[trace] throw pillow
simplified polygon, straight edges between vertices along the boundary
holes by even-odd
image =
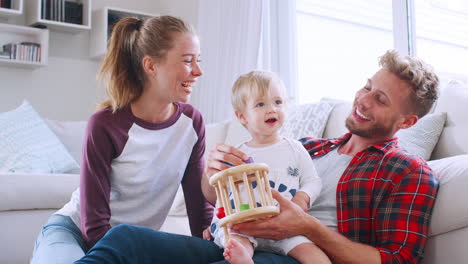
[[[287,112],[286,120],[280,132],[285,137],[293,139],[299,139],[305,137],[314,137],[318,138],[322,137],[326,125],[331,112],[335,104],[334,102],[327,100],[321,100],[319,103],[303,104],[291,107]]]
[[[20,172],[43,173],[63,173],[77,168],[78,165],[68,152],[60,141],[30,104],[26,100],[16,109],[8,112],[0,113],[0,172]]]
[[[444,127],[447,115],[444,111],[443,113],[439,113],[431,114],[427,115],[419,120],[413,127],[407,129],[403,129],[399,131],[396,135],[399,139],[399,144],[407,151],[412,154],[418,155],[425,160],[429,160],[432,152],[434,148],[438,141],[440,135]]]

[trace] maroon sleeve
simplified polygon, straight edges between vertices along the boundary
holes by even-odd
[[[80,211],[82,235],[89,248],[93,246],[111,227],[109,222],[111,215],[110,207],[109,203],[111,186],[109,177],[112,161],[117,155],[119,147],[125,142],[116,142],[116,134],[119,129],[111,127],[113,121],[108,118],[111,114],[102,111],[93,115],[88,122],[83,145],[83,157],[81,165],[80,178]]]
[[[201,180],[203,176],[204,169],[205,135],[205,129],[203,120],[201,115],[197,110],[192,108],[190,112],[186,113],[186,115],[193,119],[194,128],[198,135],[198,139],[192,151],[191,156],[182,181],[182,184],[189,221],[192,236],[202,237],[202,232],[211,222],[213,212],[213,208],[204,197],[201,187]]]

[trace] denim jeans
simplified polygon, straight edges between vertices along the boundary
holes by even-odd
[[[75,262],[75,264],[81,264],[85,263],[92,264],[129,264],[133,263],[144,264],[206,264],[211,263],[224,264],[229,262],[224,260],[222,249],[212,242],[195,237],[173,234],[157,231],[143,227],[127,225],[120,225],[111,229],[107,233],[82,259]],[[255,263],[276,264],[297,264],[299,263],[290,257],[264,252],[256,252],[253,259]]]
[[[36,241],[33,253],[31,260],[31,264],[39,264],[72,263],[85,255],[86,250],[86,244],[83,239],[80,230],[68,216],[54,214],[49,219],[46,225],[42,229]]]

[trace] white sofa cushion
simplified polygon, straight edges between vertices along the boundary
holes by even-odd
[[[441,95],[434,112],[447,112],[447,121],[445,127],[433,152],[432,159],[439,159],[445,157],[458,155],[468,153],[468,140],[466,140],[466,136],[468,133],[468,125],[466,111],[462,111],[468,102],[468,86],[464,85],[460,82],[450,82],[446,87],[441,90]]]
[[[71,194],[79,185],[79,175],[75,174],[48,174],[26,173],[17,173],[13,174],[5,173],[0,173],[0,211],[17,210],[42,209],[60,208],[70,200]]]
[[[0,171],[5,172],[55,173],[62,173],[75,169],[79,166],[64,146],[29,103],[25,100],[22,105],[12,111],[6,112],[0,114]]]
[[[231,120],[227,120],[222,122],[209,124],[205,125],[206,142],[205,157],[213,147],[217,144],[225,143],[226,138],[228,129]]]
[[[86,128],[87,122],[85,121],[67,121],[47,120],[46,118],[45,122],[60,140],[64,145],[71,155],[77,162],[79,164],[81,164],[82,156],[82,145]],[[76,169],[69,172],[70,173],[79,173],[79,168]]]
[[[351,111],[352,107],[352,103],[347,101],[338,100],[332,99],[327,99],[335,102],[335,105],[331,112],[326,125],[323,135],[324,138],[332,138],[339,137],[343,135],[348,132],[347,128],[345,126],[345,121]]]
[[[440,187],[433,211],[433,214],[430,227],[430,236],[432,236],[448,232],[468,225],[468,204],[465,199],[461,198],[467,193],[468,187],[468,154],[464,155],[460,155],[437,160],[429,161],[428,164],[436,173],[440,178]]]

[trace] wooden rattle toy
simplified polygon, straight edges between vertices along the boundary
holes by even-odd
[[[237,166],[219,172],[212,176],[209,181],[210,185],[214,186],[216,193],[219,207],[215,211],[216,215],[220,220],[217,225],[223,228],[225,237],[225,241],[229,241],[228,226],[238,223],[255,220],[263,219],[274,216],[279,214],[279,208],[274,205],[269,182],[267,176],[269,169],[268,165],[261,163],[252,163]],[[230,199],[231,195],[233,199],[231,203]],[[254,187],[256,191],[254,194]]]

